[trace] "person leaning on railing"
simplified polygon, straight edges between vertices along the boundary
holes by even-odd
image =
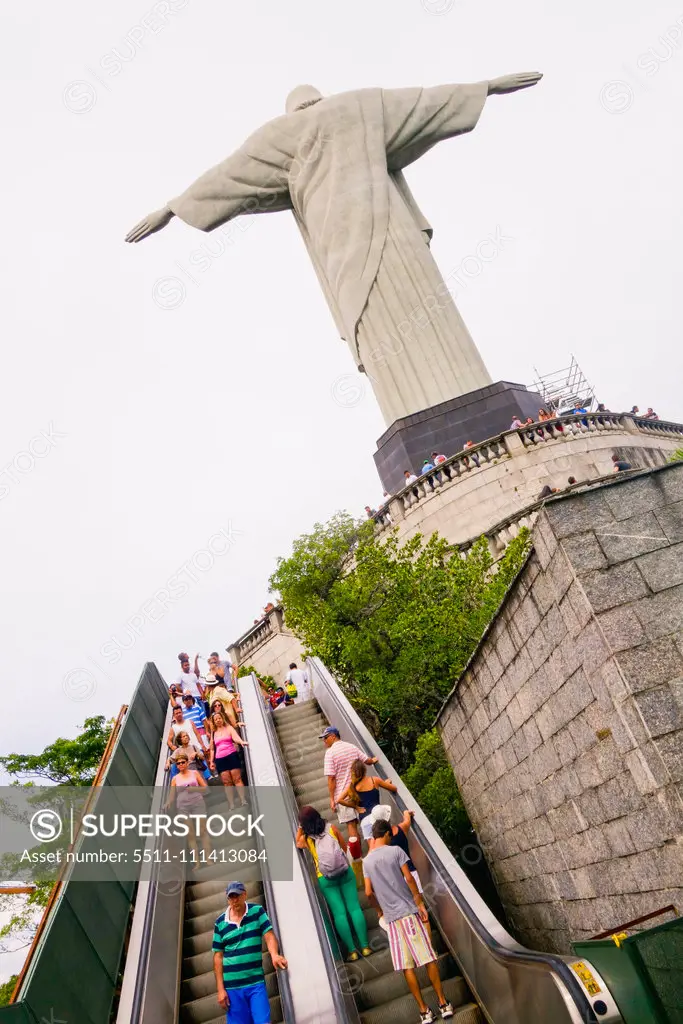
[[[441,472],[448,480],[452,480],[449,466],[442,465],[448,460],[444,453],[432,452],[431,455],[431,461],[436,468],[443,466],[439,471],[439,476]]]
[[[409,470],[404,470],[404,487],[417,483],[418,477],[413,473]],[[419,493],[416,487],[412,487],[412,492],[415,498],[419,498]]]
[[[556,415],[547,411],[544,407],[538,411],[538,421],[542,422],[555,419]],[[553,430],[563,434],[563,426],[559,423],[555,423],[553,426]]]

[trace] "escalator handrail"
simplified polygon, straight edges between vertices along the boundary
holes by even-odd
[[[353,1009],[343,997],[336,962],[323,918],[323,911],[319,897],[319,890],[312,877],[304,850],[295,849],[302,863],[302,874],[313,916],[323,959],[329,977],[332,981],[331,990],[338,1024],[359,1024],[360,1020],[355,1002],[352,997]],[[298,829],[298,808],[270,712],[266,710],[262,698],[259,703],[275,767],[277,781],[288,807],[293,842]],[[261,692],[257,679],[252,675],[256,688]],[[333,927],[330,919],[329,926]]]
[[[479,939],[497,960],[503,963],[510,961],[532,965],[544,965],[559,977],[586,1024],[598,1024],[598,1019],[578,980],[567,963],[558,955],[534,951],[523,948],[509,949],[493,937],[470,906],[448,869],[417,822],[413,822],[411,827],[416,839],[434,866],[440,878]],[[313,669],[335,704],[340,716],[356,739],[361,749],[367,745],[364,738],[360,736],[354,722],[332,688],[328,685],[317,658],[308,658],[307,666]],[[398,792],[391,795],[400,811],[404,812],[409,809]],[[379,762],[374,767],[380,776],[387,780],[388,775]],[[457,950],[452,951],[457,958]]]
[[[158,895],[158,888],[157,884],[161,867],[161,857],[158,862],[153,862],[149,880],[143,923],[139,957],[136,970],[136,978],[131,1010],[130,1024],[139,1024],[143,1008],[147,974],[149,966],[149,960],[156,899]],[[168,757],[167,746],[167,735],[172,713],[169,705],[165,726],[162,735],[162,744],[157,775],[161,770],[161,763]],[[170,770],[164,770],[164,774],[160,797],[162,804],[167,797],[170,786]],[[162,845],[164,838],[162,833],[154,844],[154,849]]]
[[[294,1005],[289,978],[286,971],[276,971],[276,975],[282,1010],[284,1024],[295,1024],[296,1018]],[[279,940],[280,932],[273,888],[267,860],[263,860],[262,864],[261,879],[263,887],[268,915],[276,935]],[[250,748],[246,746],[241,748],[244,755],[247,777],[250,781],[250,787],[254,792],[254,801],[258,810],[257,786],[252,783],[255,778]],[[264,848],[263,841],[256,829],[256,842],[260,853]],[[248,733],[246,723],[239,728]],[[239,686],[237,682],[236,689],[239,695]]]

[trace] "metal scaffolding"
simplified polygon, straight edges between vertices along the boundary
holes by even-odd
[[[536,379],[529,389],[538,392],[542,397],[546,408],[550,411],[560,413],[569,412],[576,407],[580,407],[590,411],[596,406],[595,391],[583,372],[572,354],[569,367],[543,375],[534,367]]]

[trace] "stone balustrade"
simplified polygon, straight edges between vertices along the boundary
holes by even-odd
[[[521,439],[524,446],[528,447],[545,442],[551,439],[562,440],[593,431],[607,431],[623,428],[622,418],[619,414],[594,412],[560,417],[536,424],[525,426],[514,431]],[[683,426],[681,429],[683,437]]]
[[[239,664],[247,662],[250,654],[264,643],[273,634],[273,628],[270,621],[269,615],[261,622],[239,640],[236,645],[239,650]]]
[[[460,546],[473,536],[487,535],[509,516],[518,517],[521,510],[535,502],[544,485],[565,488],[568,474],[585,481],[603,477],[613,469],[611,458],[614,453],[632,463],[635,468],[648,468],[665,463],[675,449],[683,445],[683,425],[613,412],[589,412],[569,415],[512,429],[457,453],[398,492],[375,516],[379,530],[398,526],[402,540],[419,531],[430,536],[436,529],[452,543]]]
[[[303,662],[303,652],[300,642],[287,628],[284,618],[282,606],[278,605],[227,648],[232,661],[237,666],[252,665],[260,674],[272,676],[281,683],[291,662]]]

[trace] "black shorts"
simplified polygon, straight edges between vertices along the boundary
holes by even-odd
[[[221,772],[235,770],[241,770],[241,764],[239,754],[238,752],[234,752],[226,757],[220,757],[215,759],[215,763],[216,771],[220,774]]]

